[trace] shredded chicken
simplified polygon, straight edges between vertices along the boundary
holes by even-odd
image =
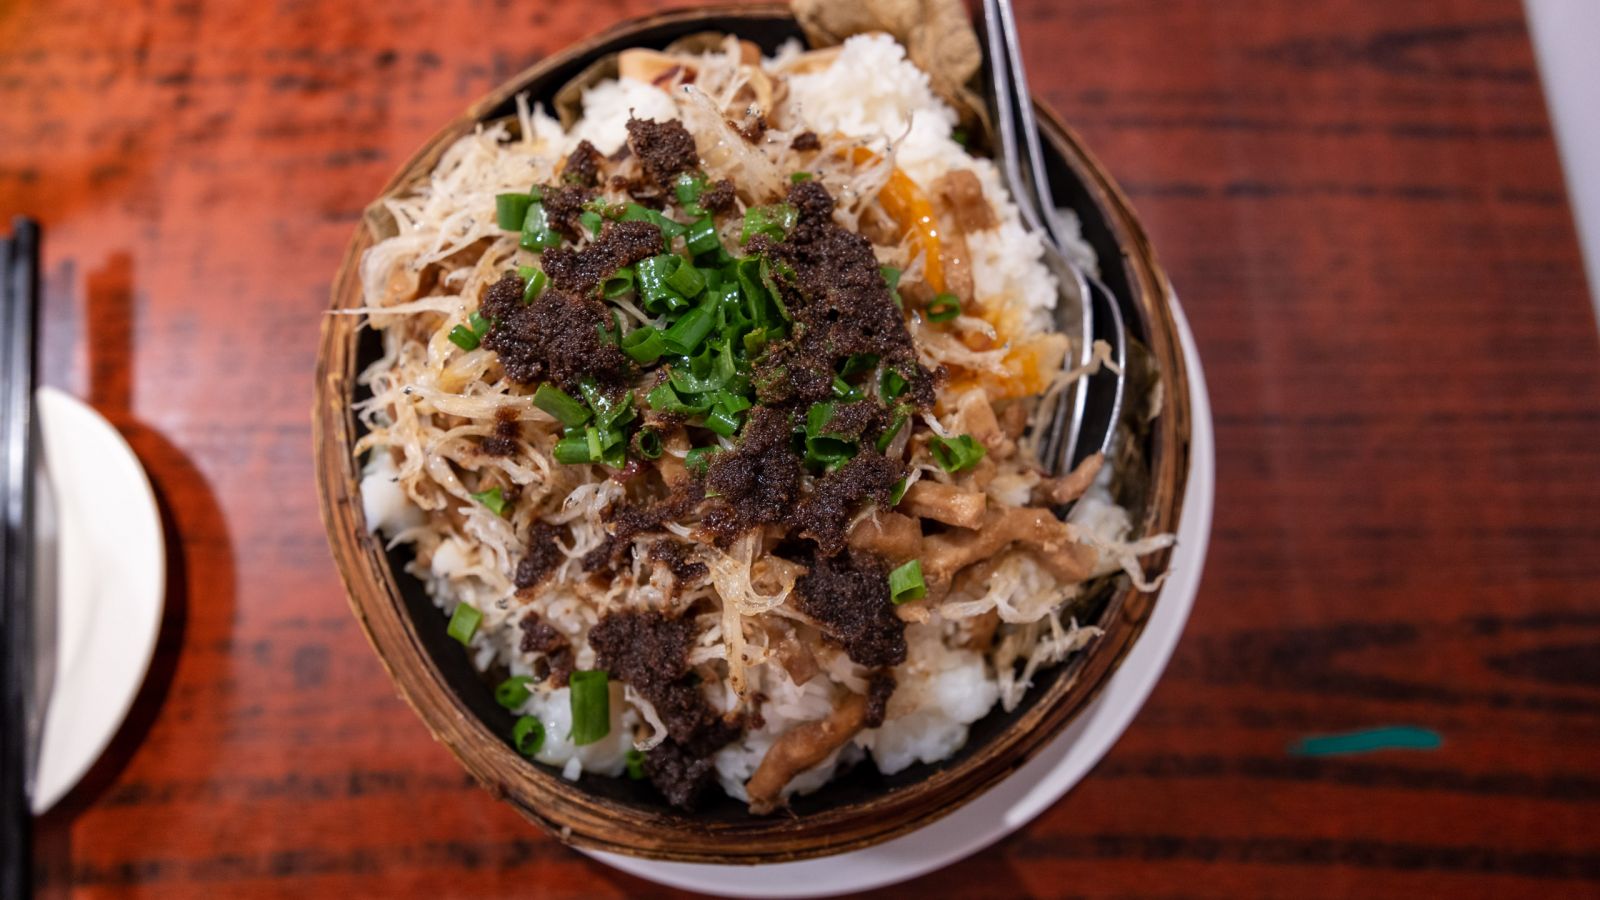
[[[865,722],[867,711],[867,697],[850,692],[827,718],[798,726],[785,733],[774,742],[746,786],[751,813],[760,815],[772,812],[780,805],[782,789],[798,774],[820,763],[857,733]]]
[[[984,493],[929,480],[920,480],[908,488],[900,508],[910,515],[934,520],[955,527],[971,529],[980,527],[984,521],[987,497]]]
[[[1000,617],[997,611],[992,609],[966,620],[967,630],[962,643],[962,647],[979,652],[987,653],[992,647],[1000,622]]]
[[[1034,489],[1034,501],[1041,504],[1051,503],[1060,505],[1072,502],[1082,496],[1093,484],[1104,464],[1104,455],[1099,452],[1086,458],[1067,475],[1059,478],[1041,479]]]
[[[812,652],[797,636],[794,624],[786,620],[769,616],[763,619],[762,626],[768,637],[769,652],[776,658],[794,684],[803,685],[817,675],[820,668]]]
[[[981,183],[975,173],[968,169],[959,169],[946,173],[935,180],[932,191],[935,197],[950,214],[956,225],[964,232],[969,234],[996,228],[998,223],[992,207],[984,196]]]
[[[1019,543],[1033,551],[1041,563],[1062,581],[1081,581],[1092,573],[1097,557],[1095,550],[1078,542],[1071,526],[1057,519],[1047,510],[1028,507],[991,508],[974,530],[957,530],[925,538],[923,568],[929,596],[941,595],[957,572],[969,565],[997,554],[1013,543]]]
[[[847,538],[850,548],[875,554],[895,564],[920,557],[922,553],[922,530],[917,520],[901,513],[889,511],[879,511],[858,520],[849,532]]]

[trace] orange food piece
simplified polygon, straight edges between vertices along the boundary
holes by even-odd
[[[878,197],[884,209],[902,229],[902,233],[910,233],[923,252],[925,267],[925,281],[937,292],[945,292],[946,286],[943,271],[938,219],[930,200],[920,187],[900,169],[895,168]],[[853,162],[861,164],[875,161],[881,157],[866,148],[858,147],[853,150]]]

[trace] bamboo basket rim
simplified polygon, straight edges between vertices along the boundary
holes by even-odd
[[[956,765],[934,768],[914,785],[800,817],[749,817],[742,821],[702,822],[665,810],[645,809],[596,795],[521,757],[467,706],[440,671],[419,637],[380,541],[368,533],[359,496],[360,468],[352,448],[358,429],[349,403],[354,396],[360,317],[324,314],[312,417],[320,512],[353,614],[401,695],[433,734],[486,790],[565,843],[582,849],[671,861],[751,864],[805,859],[863,848],[907,833],[941,817],[986,791],[1028,761],[1093,700],[1140,636],[1159,594],[1124,586],[1108,605],[1099,624],[1107,633],[1063,667],[1077,668],[1023,703],[1029,707],[1016,721]],[[1121,259],[1101,261],[1122,266],[1146,321],[1148,345],[1164,388],[1152,438],[1152,498],[1143,523],[1146,533],[1175,532],[1185,492],[1190,429],[1188,374],[1178,343],[1171,286],[1125,196],[1075,133],[1047,108],[1035,102],[1044,138],[1078,178],[1115,238]],[[541,61],[499,85],[429,139],[384,185],[380,200],[431,170],[445,147],[528,85],[625,38],[660,27],[695,25],[738,33],[740,27],[793,21],[786,5],[762,4],[670,11],[624,21]],[[364,223],[351,239],[331,289],[330,312],[361,304],[359,260],[373,239]],[[1171,551],[1159,551],[1144,558],[1148,570],[1165,570]]]

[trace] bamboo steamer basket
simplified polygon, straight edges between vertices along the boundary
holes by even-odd
[[[971,727],[968,743],[950,759],[885,776],[863,763],[812,795],[794,798],[791,812],[757,818],[726,797],[691,815],[672,809],[645,783],[588,775],[575,783],[518,755],[509,743],[513,717],[494,703],[491,685],[473,669],[463,649],[446,635],[445,619],[416,580],[404,572],[407,550],[388,551],[367,529],[360,494],[361,466],[352,449],[361,432],[351,406],[362,394],[355,377],[378,353],[378,341],[356,316],[328,315],[323,322],[313,413],[315,457],[322,516],[352,611],[397,687],[431,733],[485,789],[540,827],[575,847],[671,861],[754,864],[810,858],[867,847],[924,826],[978,796],[1027,762],[1086,707],[1121,663],[1149,620],[1157,594],[1138,591],[1124,577],[1106,581],[1092,607],[1103,636],[1068,661],[1038,674],[1023,702],[1011,714],[997,710]],[[1074,133],[1043,107],[1038,108],[1058,204],[1076,211],[1099,257],[1103,279],[1124,301],[1146,375],[1160,380],[1159,392],[1144,383],[1138,407],[1155,398],[1159,411],[1119,458],[1118,496],[1143,534],[1176,531],[1184,495],[1190,436],[1189,386],[1172,313],[1172,290],[1128,201]],[[379,197],[403,191],[426,176],[447,146],[479,124],[511,115],[518,92],[548,104],[559,89],[599,58],[630,46],[661,48],[682,37],[704,31],[732,32],[770,51],[801,32],[784,6],[739,6],[662,13],[624,23],[542,61],[496,88],[439,131],[390,180]],[[375,240],[371,216],[353,235],[331,291],[332,310],[362,306],[359,259]],[[1165,550],[1144,559],[1147,572],[1164,571],[1169,554]]]

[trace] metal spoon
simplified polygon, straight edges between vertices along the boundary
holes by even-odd
[[[1110,453],[1115,437],[1125,387],[1126,333],[1118,298],[1096,277],[1066,259],[1060,248],[1064,228],[1058,220],[1034,113],[1010,0],[983,0],[994,116],[999,140],[998,161],[1026,225],[1044,238],[1044,262],[1057,278],[1061,291],[1055,311],[1058,329],[1076,339],[1076,366],[1089,365],[1095,339],[1108,342],[1116,371],[1104,368],[1097,374],[1080,379],[1058,399],[1057,406],[1041,424],[1040,460],[1052,475],[1064,474],[1093,453]],[[1021,154],[1026,151],[1026,167]]]

